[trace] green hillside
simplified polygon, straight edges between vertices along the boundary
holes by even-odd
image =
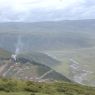
[[[59,61],[48,55],[42,52],[25,52],[27,53],[24,52],[20,54],[19,53],[18,57],[22,57],[32,61],[32,60],[38,63],[51,67],[53,67],[60,64],[60,61]]]
[[[88,85],[93,86],[95,86],[95,47],[93,47],[91,48],[75,49],[70,50],[66,50],[60,51],[61,50],[57,51],[47,51],[48,55],[50,55],[52,57],[56,58],[57,61],[58,59],[61,63],[61,64],[55,67],[55,71],[56,69],[59,73],[60,71],[60,74],[63,74],[67,77],[71,79],[75,80],[74,77],[77,77],[77,82],[79,78],[79,81],[81,76],[82,76],[81,82],[79,83]],[[75,66],[75,68],[73,67],[71,66]]]
[[[1,48],[0,49],[0,58],[10,58],[11,54],[11,53],[6,50],[5,50]]]
[[[95,95],[95,88],[84,86],[76,84],[65,82],[46,83],[42,82],[44,83],[40,82],[39,84],[39,82],[25,81],[21,80],[9,79],[0,79],[0,95],[27,95],[25,94],[30,95]]]
[[[50,58],[49,60],[47,56],[43,57],[47,59],[43,61],[42,58],[43,60],[42,56],[40,57],[38,53],[37,53],[40,58],[40,59],[41,60],[37,60],[38,59],[39,59],[38,57],[34,56],[27,58],[28,56],[26,57],[21,55],[17,57],[16,63],[13,59],[10,58],[12,57],[7,58],[3,57],[0,61],[0,76],[3,77],[10,78],[21,79],[26,80],[41,81],[60,81],[58,80],[63,81],[61,80],[67,81],[71,81],[63,75],[62,75],[56,71],[52,68],[50,68],[50,65],[51,63],[54,64],[53,62],[57,62],[55,60],[49,57]],[[47,65],[48,63],[46,62],[52,62],[48,65]],[[34,60],[35,57],[36,59],[36,60]]]

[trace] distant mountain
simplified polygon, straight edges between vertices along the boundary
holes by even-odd
[[[17,43],[18,41],[19,36],[21,37],[21,41],[23,45],[23,47],[22,45],[24,51],[30,50],[34,51],[47,50],[59,50],[75,48],[79,48],[90,47],[95,46],[95,41],[94,43],[95,37],[95,31],[94,33],[95,27],[95,21],[94,19],[92,20],[68,20],[64,21],[48,22],[29,23],[10,22],[8,23],[0,23],[0,47],[5,48],[9,50],[10,50],[14,51]]]

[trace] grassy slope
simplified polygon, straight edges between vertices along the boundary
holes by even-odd
[[[40,83],[28,81],[17,80],[13,79],[0,79],[0,95],[27,95],[25,94],[30,95],[95,95],[95,88],[84,86],[76,84],[63,82],[49,83]]]
[[[35,54],[35,52],[32,57],[34,59],[32,60],[29,54],[28,57],[25,57],[25,55],[23,59],[23,56],[20,56],[20,58],[18,58],[18,62],[17,63],[19,64],[13,64],[14,62],[9,61],[11,60],[7,60],[3,59],[5,60],[0,60],[0,65],[1,65],[0,69],[4,68],[3,69],[3,71],[1,71],[1,76],[5,73],[6,73],[5,76],[5,77],[9,78],[26,79],[27,77],[27,80],[30,80],[30,78],[34,78],[37,77],[37,78],[43,75],[47,72],[51,70],[50,65],[49,67],[46,65],[45,66],[45,62],[46,64],[51,63],[54,63],[55,65],[55,61],[57,63],[55,60],[50,57],[48,58],[46,55],[45,58],[43,53],[40,57],[39,53]],[[67,78],[59,73],[57,73],[57,72],[53,70],[52,73],[48,74],[44,77],[43,78],[43,79],[47,79],[60,80],[69,81],[68,78]],[[3,57],[0,57],[1,58],[9,57],[8,53],[9,55],[9,53],[6,52],[8,51],[1,50],[2,54],[1,52],[0,55]],[[40,61],[43,59],[44,59],[44,61]],[[27,60],[26,64],[25,61],[25,60]],[[41,58],[40,60],[38,59]]]
[[[69,66],[71,62],[70,63],[70,58],[71,58],[80,64],[80,66],[84,68],[86,70],[90,72],[93,72],[91,73],[86,76],[88,81],[86,84],[89,85],[93,85],[94,87],[95,84],[93,84],[95,80],[95,75],[94,77],[95,73],[95,47],[91,47],[93,48],[89,48],[77,49],[68,50],[58,51],[48,51],[48,54],[52,56],[50,57],[55,57],[56,59],[61,61],[62,64],[58,66],[55,67],[55,71],[56,70],[62,74],[63,73],[65,74],[63,75],[69,76],[70,72],[70,66]]]
[[[0,49],[0,58],[9,58],[11,55],[11,53],[6,50],[5,50],[1,48]]]
[[[94,72],[90,74],[87,74],[87,76],[85,76],[87,80],[83,82],[84,84],[94,86],[95,84],[94,85],[95,76],[94,78],[95,72],[95,68],[94,70],[95,65],[94,63],[95,55],[94,50],[95,52],[95,48],[86,48],[82,49],[74,49],[70,50],[58,51],[47,51],[45,52],[46,54],[38,52],[26,53],[19,56],[22,56],[30,60],[34,60],[36,62],[40,62],[38,63],[43,64],[50,67],[56,71],[57,72],[65,76],[70,79],[74,79],[71,77],[70,62],[71,64],[70,59],[70,58],[74,59],[76,61],[80,64],[80,66],[84,68],[84,70],[86,70],[90,72]],[[84,78],[83,80],[85,80]]]

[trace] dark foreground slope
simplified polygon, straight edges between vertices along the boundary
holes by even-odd
[[[32,58],[33,59],[28,59],[27,57],[21,56],[17,57],[17,59],[15,62],[11,57],[11,53],[10,53],[7,51],[3,49],[1,50],[0,48],[0,76],[2,77],[11,78],[20,79],[27,80],[38,81],[42,82],[42,81],[46,82],[47,81],[60,81],[58,80],[63,81],[61,80],[67,81],[71,81],[63,75],[62,75],[49,66],[48,66],[49,64],[48,63],[52,64],[53,63],[58,62],[56,61],[49,57],[50,58],[46,57],[44,57],[44,61],[42,59],[38,60],[36,60],[40,58],[38,57],[42,58],[38,55],[39,57],[33,55]],[[37,54],[39,54],[38,52]],[[46,61],[45,59],[46,58]]]
[[[95,95],[95,88],[84,86],[76,84],[69,83],[63,82],[47,83],[38,82],[26,81],[11,79],[0,79],[0,95]]]

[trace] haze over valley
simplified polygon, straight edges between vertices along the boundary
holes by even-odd
[[[15,57],[24,59],[24,58],[32,62],[32,61],[40,64],[46,66],[55,72],[59,74],[61,80],[65,76],[67,79],[78,83],[93,86],[95,86],[95,76],[94,78],[95,72],[94,68],[95,66],[94,62],[95,56],[95,21],[94,19],[88,20],[69,20],[59,21],[39,22],[30,23],[14,22],[0,23],[0,46],[1,50],[0,57],[2,61],[2,58],[11,58],[11,56]],[[9,68],[3,68],[4,72]],[[20,67],[18,65],[17,67],[13,67],[17,70],[16,68]],[[9,75],[13,77],[12,74],[8,73]],[[8,60],[8,64],[12,64],[9,62]],[[22,69],[24,68],[22,67],[21,67]]]

